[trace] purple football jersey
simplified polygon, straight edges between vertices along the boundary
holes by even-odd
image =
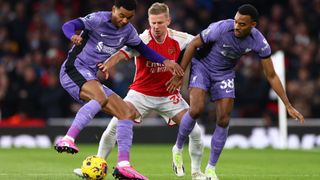
[[[234,68],[240,57],[244,54],[251,52],[255,52],[261,59],[269,57],[271,54],[271,50],[269,45],[263,35],[255,28],[252,29],[249,36],[242,38],[237,38],[234,34],[234,20],[225,20],[213,23],[206,29],[202,31],[200,35],[205,45],[198,50],[198,54],[192,60],[192,66],[190,78],[189,87],[200,88],[210,93],[211,99],[213,101],[224,98],[235,98],[235,94],[234,79],[235,75]]]
[[[228,78],[234,78],[235,74],[234,72],[234,68],[239,59],[242,55],[251,52],[255,52],[261,59],[266,58],[271,55],[271,51],[270,47],[268,43],[264,37],[256,28],[252,28],[251,34],[244,38],[237,38],[234,34],[234,20],[230,19],[220,21],[210,24],[208,28],[202,31],[200,35],[206,45],[212,43],[212,47],[210,51],[206,56],[201,59],[199,59],[202,64],[207,67],[211,77],[216,80],[220,80]]]
[[[84,83],[90,80],[97,80],[96,74],[97,70],[97,64],[103,62],[125,45],[134,46],[138,45],[141,41],[134,27],[130,23],[120,28],[118,28],[111,23],[111,12],[96,12],[90,14],[83,18],[79,18],[84,22],[85,27],[81,35],[83,39],[81,45],[76,46],[74,45],[69,52],[67,60],[63,64],[60,71],[60,81],[63,88],[76,100],[81,103],[85,103],[80,98],[80,89]],[[106,95],[109,96],[113,94],[113,91],[105,86],[103,86]]]
[[[99,12],[92,13],[82,18],[80,18],[83,22],[85,26],[85,30],[88,34],[84,40],[85,45],[82,50],[77,56],[78,60],[74,63],[80,63],[95,69],[96,64],[104,61],[121,48],[125,45],[129,45],[134,46],[138,45],[141,41],[136,30],[130,22],[122,28],[118,28],[112,24],[111,19],[111,12],[103,11]]]

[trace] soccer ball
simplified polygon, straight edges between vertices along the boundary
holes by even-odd
[[[85,178],[91,180],[100,180],[104,179],[107,174],[107,168],[108,170],[107,162],[103,159],[94,155],[87,157],[83,162],[81,168],[82,173]]]

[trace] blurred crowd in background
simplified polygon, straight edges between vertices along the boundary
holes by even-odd
[[[59,84],[59,69],[64,60],[71,45],[69,40],[65,38],[61,30],[62,24],[69,20],[80,17],[95,11],[110,11],[114,1],[108,0],[0,0],[0,119],[15,124],[34,119],[45,120],[56,117],[73,117],[80,105],[73,100]],[[257,1],[231,0],[171,0],[163,1],[169,6],[172,20],[170,27],[174,29],[183,31],[196,35],[211,23],[222,19],[233,18],[239,6],[245,3],[250,3],[256,6],[260,13],[258,28],[268,40],[274,52],[281,50],[285,52],[286,83],[287,93],[293,105],[307,118],[320,118],[320,0],[288,0],[284,1],[266,0]],[[263,117],[267,124],[273,124],[277,122],[277,103],[264,76],[257,55],[251,54],[242,57],[237,67],[236,90],[236,102],[232,117]],[[135,69],[133,60],[116,66],[110,73],[110,79],[104,82],[119,95],[124,97],[133,78]],[[147,0],[138,0],[139,4],[136,15],[132,21],[138,32],[142,33],[144,29],[148,28],[147,15],[147,9],[155,1]],[[206,113],[201,117],[201,121],[205,123],[214,119],[215,115],[210,113],[214,105],[208,104]],[[101,114],[97,116],[105,116]]]

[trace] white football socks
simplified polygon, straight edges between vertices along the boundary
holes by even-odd
[[[191,160],[191,174],[197,172],[201,172],[201,164],[203,152],[203,148],[204,148],[202,136],[202,131],[199,125],[196,123],[193,130],[191,132],[189,136],[189,153]]]
[[[103,133],[101,138],[99,144],[97,155],[98,156],[104,159],[108,159],[107,158],[111,152],[115,145],[116,141],[116,128],[118,120],[116,117],[113,117],[109,123],[106,129]]]

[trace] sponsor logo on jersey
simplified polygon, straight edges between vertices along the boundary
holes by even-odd
[[[245,53],[247,53],[251,51],[253,49],[247,48],[245,49]]]
[[[149,68],[150,68],[150,73],[159,73],[168,71],[164,64],[160,63],[152,62],[150,61],[146,61],[146,67]]]
[[[103,37],[108,37],[109,35],[101,33],[100,36]]]
[[[104,45],[103,42],[99,42],[96,47],[96,49],[100,52],[106,53],[110,54],[110,55],[115,53],[117,50],[117,49]]]

